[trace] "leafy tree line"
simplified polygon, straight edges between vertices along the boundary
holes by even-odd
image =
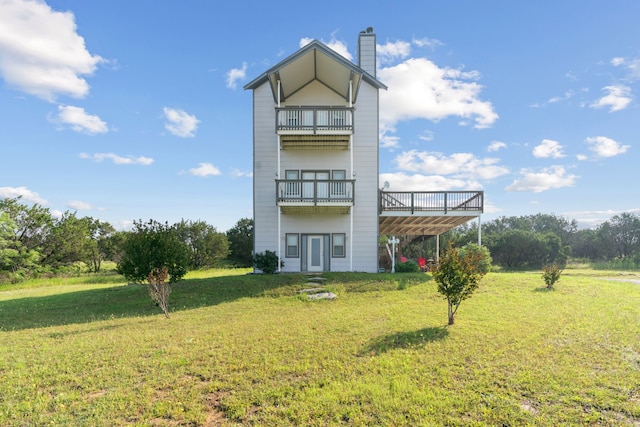
[[[80,217],[74,212],[65,212],[57,219],[48,208],[35,204],[30,206],[22,203],[19,197],[0,199],[0,283],[14,282],[37,276],[83,271],[99,272],[105,259],[121,264],[124,251],[139,234],[146,230],[163,231],[163,237],[180,244],[185,250],[185,268],[194,269],[216,266],[223,262],[238,266],[251,266],[253,262],[253,220],[244,218],[238,221],[235,226],[225,233],[217,231],[215,227],[203,221],[181,221],[170,226],[151,220],[147,223],[138,220],[131,231],[116,231],[111,224],[89,217]]]
[[[565,265],[569,257],[596,262],[605,262],[612,266],[621,265],[627,268],[640,268],[640,216],[630,213],[622,213],[592,229],[578,229],[577,220],[569,220],[560,216],[542,213],[525,216],[501,217],[481,225],[482,243],[490,252],[494,264],[502,267],[516,269],[537,269],[550,264]],[[440,247],[445,247],[450,243],[456,247],[462,247],[469,243],[478,243],[478,224],[474,222],[456,228],[440,236]],[[416,258],[425,254],[435,254],[435,239],[424,239],[419,238],[408,243],[403,253]]]

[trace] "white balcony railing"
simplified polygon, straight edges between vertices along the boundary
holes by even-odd
[[[352,204],[354,200],[354,180],[276,180],[276,200],[278,204],[311,204],[315,205],[320,204],[343,204],[348,203]]]
[[[343,107],[307,107],[292,107],[276,108],[276,130],[279,132],[295,132],[319,134],[325,133],[329,134],[336,133],[353,133],[353,108]]]
[[[438,191],[392,192],[380,190],[380,212],[408,212],[412,213],[421,212],[483,212],[484,206],[484,191]]]

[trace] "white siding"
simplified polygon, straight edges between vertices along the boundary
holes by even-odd
[[[376,272],[378,267],[378,134],[378,90],[367,84],[363,84],[360,89],[357,101],[354,120],[356,125],[353,143],[354,171],[356,175],[356,196],[354,208],[353,257],[353,269],[357,271]]]
[[[279,151],[278,138],[275,132],[275,105],[270,87],[267,82],[254,90],[254,196],[255,252],[276,251],[284,262],[283,271],[301,271],[301,250],[298,258],[285,258],[285,235],[289,233],[330,235],[334,233],[344,233],[346,237],[346,257],[330,258],[331,271],[356,271],[377,272],[378,266],[378,90],[364,82],[360,87],[354,114],[353,154],[348,150],[289,150]],[[351,214],[278,214],[276,203],[275,179],[285,177],[284,170],[346,170],[346,179],[355,179],[355,203],[353,207],[353,235],[351,228]],[[287,106],[298,106],[347,105],[345,100],[316,80],[287,100]],[[280,166],[278,169],[278,154],[280,154]],[[353,158],[353,171],[349,168]],[[353,247],[353,260],[349,257]],[[278,223],[281,231],[278,236]]]
[[[253,122],[254,130],[254,155],[253,159],[254,207],[255,238],[254,249],[257,254],[269,250],[278,252],[277,221],[277,209],[275,197],[275,174],[277,170],[278,141],[275,131],[275,107],[271,90],[268,84],[265,84],[254,90],[254,118]]]

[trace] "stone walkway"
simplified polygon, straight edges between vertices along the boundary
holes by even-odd
[[[308,299],[317,300],[332,300],[338,297],[333,293],[328,291],[323,285],[326,280],[327,279],[316,275],[308,275],[307,284],[313,287],[311,287],[300,290],[298,293],[307,295]]]

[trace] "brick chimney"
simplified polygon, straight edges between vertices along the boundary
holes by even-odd
[[[367,29],[360,32],[358,40],[358,66],[371,75],[375,77],[376,75],[376,37],[372,27],[368,27]]]

